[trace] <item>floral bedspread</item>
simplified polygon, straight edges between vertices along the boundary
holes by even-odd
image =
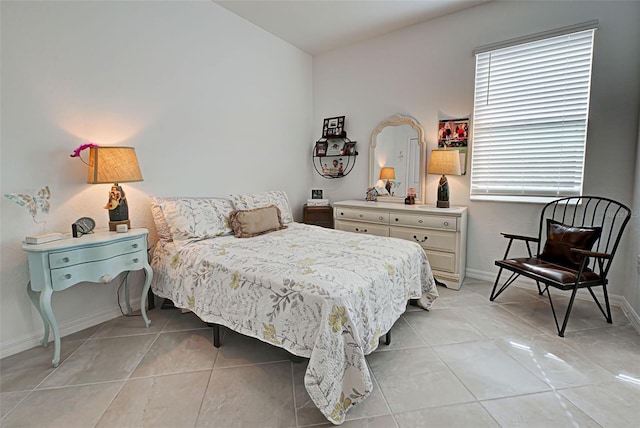
[[[296,355],[310,358],[305,377],[305,386],[313,402],[332,423],[341,425],[349,408],[365,399],[372,391],[373,383],[364,357],[377,348],[380,336],[385,334],[405,310],[407,299],[416,298],[420,306],[428,310],[438,294],[426,255],[419,244],[404,240],[363,235],[289,222],[289,228],[245,240],[229,235],[200,241],[159,242],[155,249],[151,264],[154,271],[152,289],[156,295],[171,299],[176,306],[190,309],[204,321],[223,325],[233,330],[283,348]]]

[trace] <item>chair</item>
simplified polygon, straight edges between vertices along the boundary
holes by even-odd
[[[509,241],[503,259],[494,262],[500,268],[489,301],[493,301],[521,275],[536,281],[539,295],[547,294],[559,336],[563,337],[578,289],[587,288],[608,323],[612,323],[607,287],[608,281],[607,276],[623,232],[630,219],[631,213],[630,209],[621,203],[602,197],[582,196],[558,199],[545,205],[541,213],[538,236],[533,237],[502,233]],[[565,291],[572,291],[561,328],[558,322],[549,287]],[[509,252],[514,241],[523,241],[526,245],[529,257],[519,258],[509,258]],[[602,287],[606,312],[591,288]],[[511,271],[511,275],[496,292],[503,270]],[[537,254],[533,257],[530,244],[537,244]]]

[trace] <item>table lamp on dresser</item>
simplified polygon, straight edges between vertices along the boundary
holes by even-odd
[[[432,150],[429,162],[428,169],[428,174],[442,174],[439,183],[437,195],[437,208],[450,208],[449,195],[450,195],[448,182],[446,176],[447,175],[461,175],[461,170],[459,152],[458,150],[443,150],[437,149]]]
[[[131,227],[128,212],[128,205],[125,193],[120,184],[126,182],[138,182],[143,180],[134,147],[95,146],[90,148],[88,175],[87,183],[94,184],[112,183],[108,202],[104,208],[109,210],[109,231],[116,231],[118,225],[126,225],[127,229]]]

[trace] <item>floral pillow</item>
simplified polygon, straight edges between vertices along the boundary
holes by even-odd
[[[229,214],[234,208],[232,203],[229,199],[206,198],[155,198],[157,203],[160,207],[167,223],[173,240],[206,239],[234,233],[229,223]]]
[[[246,210],[256,208],[267,207],[271,205],[276,205],[280,210],[283,225],[294,221],[287,196],[284,191],[269,191],[263,193],[247,194],[231,195],[232,200],[234,205],[237,210]]]
[[[151,205],[152,215],[156,229],[158,238],[159,240],[169,242],[173,241],[171,234],[171,231],[162,211],[160,204],[159,199],[151,196]]]

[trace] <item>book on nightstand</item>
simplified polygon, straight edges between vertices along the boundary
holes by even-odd
[[[307,199],[307,206],[329,206],[330,204],[329,200],[327,199]]]

